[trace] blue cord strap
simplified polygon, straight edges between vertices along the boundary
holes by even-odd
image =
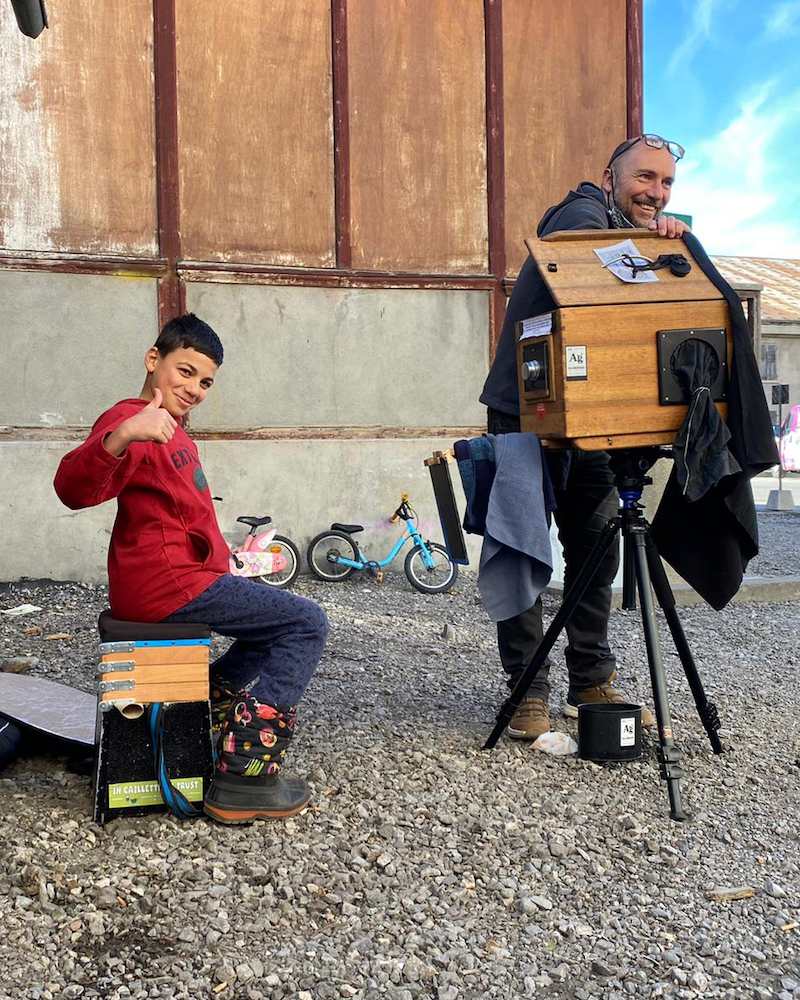
[[[163,734],[164,726],[163,707],[161,703],[152,703],[147,710],[147,715],[153,751],[155,774],[164,802],[172,813],[179,818],[184,819],[200,815],[200,811],[196,808],[172,782],[167,773],[163,749]]]

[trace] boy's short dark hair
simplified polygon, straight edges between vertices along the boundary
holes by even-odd
[[[209,357],[219,366],[223,361],[223,348],[219,338],[212,328],[193,313],[189,313],[175,318],[167,322],[162,329],[154,346],[158,349],[162,357],[179,348],[191,348]]]

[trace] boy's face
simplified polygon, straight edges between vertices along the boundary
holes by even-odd
[[[218,367],[212,359],[192,348],[179,348],[163,356],[154,346],[145,355],[145,365],[148,372],[148,378],[141,398],[153,399],[155,388],[160,389],[163,397],[161,405],[178,421],[202,402],[213,382]]]

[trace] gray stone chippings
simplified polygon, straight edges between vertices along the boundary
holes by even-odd
[[[653,736],[645,732],[640,760],[600,765],[574,757],[553,757],[503,737],[492,752],[481,749],[506,694],[493,631],[481,607],[473,577],[464,572],[452,594],[427,596],[410,589],[398,565],[381,586],[361,576],[335,586],[301,578],[294,591],[324,604],[332,626],[327,650],[302,705],[288,767],[308,776],[315,793],[307,812],[286,822],[227,828],[204,819],[182,823],[166,814],[122,818],[100,829],[91,822],[91,778],[74,772],[55,746],[46,755],[21,757],[0,773],[0,1000],[167,1000],[473,1000],[536,997],[542,1000],[800,1000],[800,611],[796,604],[733,604],[719,613],[703,605],[678,610],[707,692],[719,709],[725,754],[713,755],[662,616],[657,617],[677,744],[683,754],[685,823],[671,822]],[[31,603],[43,611],[0,621],[0,662],[24,663],[29,674],[92,690],[98,613],[106,605],[105,589],[77,584],[23,582],[0,586],[0,609]],[[610,632],[625,696],[653,704],[639,612],[613,611]],[[800,515],[760,513],[761,553],[748,572],[775,575],[800,574]],[[567,691],[562,637],[553,652],[552,727],[577,737],[577,723],[559,715]],[[558,605],[546,597],[547,616]]]

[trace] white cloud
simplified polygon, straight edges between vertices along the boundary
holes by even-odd
[[[684,38],[673,54],[668,66],[668,73],[675,73],[682,69],[684,64],[690,62],[698,49],[706,39],[710,38],[712,33],[711,28],[714,15],[723,0],[699,0],[693,5],[692,14],[692,21]]]
[[[791,157],[786,156],[787,136],[794,138],[800,91],[781,96],[774,81],[767,81],[741,101],[738,116],[718,133],[701,142],[680,164],[669,209],[693,216],[693,230],[710,253],[731,255],[800,258],[800,200],[797,196]]]
[[[784,0],[778,3],[769,16],[766,23],[763,38],[767,41],[781,41],[786,38],[800,33],[800,0]]]

